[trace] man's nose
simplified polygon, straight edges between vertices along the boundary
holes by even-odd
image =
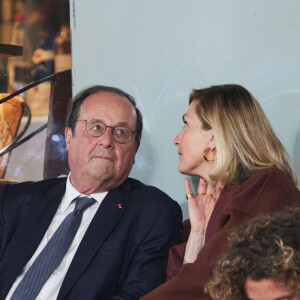
[[[115,142],[113,136],[112,128],[108,127],[107,127],[104,133],[98,139],[98,144],[101,144],[103,147],[108,148],[114,147]]]

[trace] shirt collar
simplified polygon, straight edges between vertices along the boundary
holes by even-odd
[[[67,210],[67,209],[73,200],[79,196],[89,196],[95,199],[98,204],[99,206],[107,194],[108,192],[109,191],[99,193],[95,193],[88,195],[86,195],[82,194],[75,189],[71,183],[70,178],[71,173],[69,173],[66,183],[66,189],[65,194],[62,200],[61,206],[61,210],[63,211]]]

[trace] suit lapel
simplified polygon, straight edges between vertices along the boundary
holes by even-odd
[[[24,206],[22,209],[22,213],[20,223],[5,253],[0,266],[0,274],[5,274],[5,278],[1,278],[4,282],[2,292],[6,294],[12,285],[15,279],[20,273],[22,269],[33,255],[39,245],[53,218],[64,194],[65,190],[65,181],[63,181],[54,189],[47,190],[47,192],[43,194],[36,192],[24,195]]]
[[[109,192],[104,199],[96,213],[89,227],[80,244],[69,268],[57,299],[59,300],[64,298],[92,260],[101,246],[118,222],[130,203],[129,198],[130,184],[127,179],[120,187]]]

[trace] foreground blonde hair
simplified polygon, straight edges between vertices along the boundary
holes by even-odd
[[[241,170],[255,170],[263,168],[276,167],[283,172],[297,184],[297,176],[288,154],[280,141],[274,132],[258,101],[254,98],[250,92],[240,85],[229,84],[227,85],[212,86],[208,88],[197,90],[193,90],[190,96],[189,103],[193,102],[197,103],[197,113],[203,124],[203,128],[208,130],[213,129],[217,151],[214,171],[210,176],[213,181],[219,180],[225,183],[236,181]]]

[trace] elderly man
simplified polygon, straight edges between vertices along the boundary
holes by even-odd
[[[74,98],[68,114],[65,134],[69,165],[71,171],[67,179],[58,178],[32,183],[22,183],[5,187],[0,197],[0,299],[13,300],[48,299],[96,300],[105,299],[138,299],[164,281],[167,258],[169,248],[180,241],[181,211],[178,204],[157,188],[149,186],[128,177],[131,170],[140,141],[142,129],[142,117],[131,96],[115,87],[95,86],[85,90]]]

